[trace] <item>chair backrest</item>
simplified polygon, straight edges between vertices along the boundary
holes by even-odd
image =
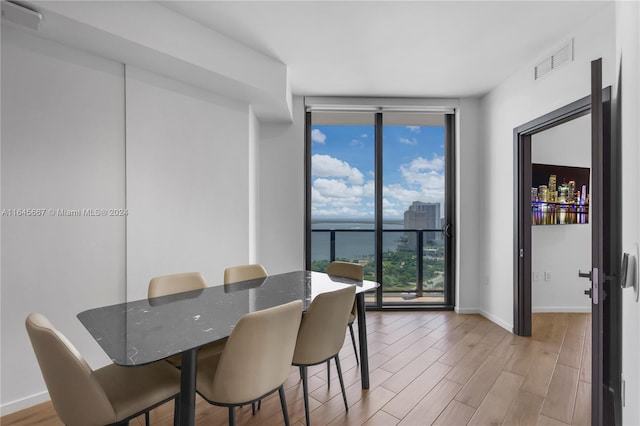
[[[357,280],[363,280],[363,266],[359,264],[340,261],[334,261],[330,263],[327,269],[327,274]]]
[[[160,276],[152,278],[148,287],[148,298],[152,298],[189,291],[204,289],[207,285],[205,280],[201,273],[197,272],[190,272],[188,273],[182,273]]]
[[[286,304],[267,309],[246,314],[237,323],[228,339],[220,359],[212,385],[212,401],[232,404],[252,401],[277,388],[284,383],[288,376],[295,346],[296,338],[302,315],[302,301],[298,300]]]
[[[57,331],[46,317],[38,313],[31,313],[26,320],[26,328],[52,402],[57,414],[65,425],[102,425],[114,423],[116,419],[116,414],[112,405],[102,387],[94,375],[92,370],[77,350],[64,335]]]
[[[313,364],[321,362],[336,355],[342,347],[345,339],[345,331],[354,301],[355,293],[355,286],[350,286],[343,289],[318,295],[314,299],[303,316],[298,335],[293,360],[293,364]]]
[[[232,283],[250,280],[267,277],[268,275],[266,269],[262,265],[258,264],[249,264],[247,265],[240,265],[226,268],[224,272],[224,284],[230,284]]]
[[[363,266],[359,264],[340,261],[334,261],[330,263],[327,269],[327,274],[356,280],[363,280],[364,277]],[[353,322],[356,316],[357,312],[356,304],[354,303],[351,310],[351,315],[348,322]]]

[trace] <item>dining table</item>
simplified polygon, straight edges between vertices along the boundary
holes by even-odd
[[[76,316],[115,364],[123,366],[133,367],[159,361],[181,353],[182,362],[179,405],[178,411],[180,426],[192,426],[195,422],[195,411],[197,350],[204,345],[227,338],[241,317],[248,313],[265,309],[301,299],[304,311],[318,294],[334,291],[349,286],[356,286],[357,321],[359,341],[361,384],[363,389],[369,389],[369,374],[365,306],[365,293],[380,286],[376,281],[356,280],[310,271],[293,271],[257,279],[222,285],[215,285],[202,289],[94,308],[81,312]]]

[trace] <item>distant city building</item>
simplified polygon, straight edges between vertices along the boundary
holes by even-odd
[[[568,201],[574,203],[576,200],[576,184],[574,180],[570,180],[569,183],[568,197]]]
[[[426,203],[418,201],[414,201],[404,213],[404,225],[405,229],[421,229],[438,230],[441,228],[440,203]],[[415,250],[417,241],[415,232],[408,232],[406,247],[412,251]],[[438,240],[442,239],[442,235],[439,231],[425,234],[424,240]]]
[[[556,185],[557,177],[555,174],[551,174],[549,178],[549,182],[547,196],[547,201],[550,202],[556,202],[557,200],[557,190]]]
[[[404,213],[404,227],[410,229],[440,229],[440,203],[427,203],[416,201],[414,201]]]
[[[549,178],[549,182],[548,189],[550,191],[556,191],[556,180],[557,176],[555,174],[551,174]]]

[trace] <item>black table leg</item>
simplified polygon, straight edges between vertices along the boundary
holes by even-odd
[[[196,349],[193,349],[182,353],[181,377],[180,398],[180,404],[179,415],[180,417],[179,426],[193,426],[195,423],[195,400],[196,378],[196,368],[197,364]]]
[[[359,339],[360,361],[361,377],[362,389],[369,389],[369,377],[368,354],[367,340],[366,321],[364,292],[356,294],[358,330]]]

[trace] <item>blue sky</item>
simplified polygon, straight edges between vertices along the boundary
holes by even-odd
[[[374,210],[374,126],[323,125],[312,127],[312,215],[314,219],[325,218],[354,218],[373,219]],[[413,201],[440,202],[442,207],[444,196],[444,128],[433,126],[383,126],[383,212],[385,219],[401,219],[404,212]]]

